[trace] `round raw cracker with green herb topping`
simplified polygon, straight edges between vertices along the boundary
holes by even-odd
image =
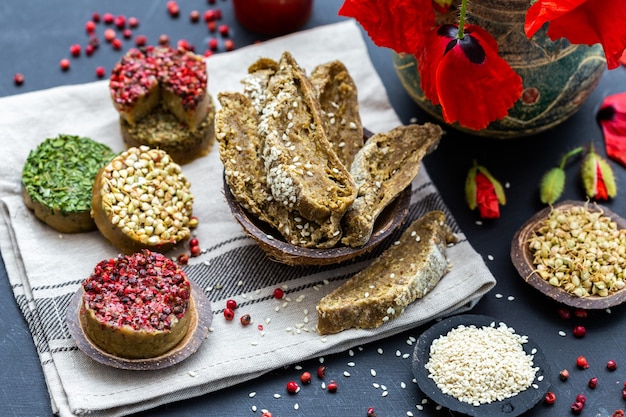
[[[29,153],[22,171],[22,196],[27,207],[33,211],[36,217],[56,230],[63,233],[77,233],[95,230],[95,224],[91,216],[91,202],[93,183],[98,170],[109,162],[116,154],[107,146],[86,137],[61,134],[56,137],[46,139],[35,149]]]

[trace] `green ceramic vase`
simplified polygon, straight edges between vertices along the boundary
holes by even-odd
[[[499,53],[522,78],[524,89],[522,96],[504,119],[492,123],[485,129],[478,131],[466,129],[454,123],[453,127],[476,135],[500,138],[511,138],[527,136],[547,130],[563,122],[575,113],[595,89],[606,67],[606,60],[601,46],[572,45],[565,39],[552,42],[546,35],[545,27],[529,40],[524,33],[525,14],[530,0],[473,0],[468,7],[468,23],[480,25],[495,37],[499,46]],[[394,53],[392,57],[395,69],[405,89],[417,104],[428,113],[443,122],[440,106],[435,106],[425,97],[420,87],[420,80],[414,56]],[[441,23],[448,22],[459,13],[453,9],[447,16],[443,16]]]

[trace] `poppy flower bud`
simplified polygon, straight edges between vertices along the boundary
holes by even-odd
[[[553,204],[559,199],[563,192],[565,184],[566,174],[564,169],[567,162],[568,158],[583,151],[583,147],[577,147],[563,156],[558,167],[555,167],[548,171],[543,177],[540,184],[540,199],[543,204]]]
[[[465,190],[467,202],[471,210],[478,208],[480,217],[484,219],[494,219],[500,217],[500,205],[504,205],[506,201],[503,187],[489,172],[486,168],[478,164],[474,160],[474,165],[469,171],[466,179]]]
[[[602,200],[605,201],[615,196],[617,192],[615,178],[612,170],[608,162],[596,153],[592,145],[589,151],[582,162],[581,173],[582,179],[586,194],[590,198],[598,201]]]

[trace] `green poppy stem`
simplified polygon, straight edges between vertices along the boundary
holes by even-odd
[[[464,37],[464,27],[467,8],[467,4],[468,0],[462,0],[461,4],[461,8],[459,14],[459,22],[458,26],[457,39],[463,39]]]

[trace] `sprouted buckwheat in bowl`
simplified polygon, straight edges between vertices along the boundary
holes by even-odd
[[[413,357],[413,371],[421,390],[437,403],[451,410],[474,416],[506,415],[517,416],[532,408],[543,398],[549,387],[549,382],[544,377],[549,371],[548,365],[538,347],[528,336],[517,332],[506,324],[491,317],[479,315],[458,315],[442,320],[423,333],[418,340]]]
[[[626,220],[607,208],[590,202],[568,200],[544,209],[532,216],[514,235],[511,247],[511,258],[521,277],[529,284],[554,300],[572,307],[587,309],[602,309],[618,305],[626,299],[626,254],[622,251],[626,240]]]

